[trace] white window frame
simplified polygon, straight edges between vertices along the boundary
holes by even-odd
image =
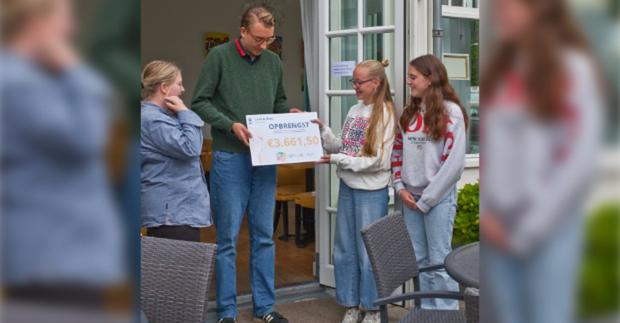
[[[330,90],[330,54],[330,38],[357,35],[357,60],[364,59],[364,47],[363,39],[366,34],[393,33],[395,46],[394,61],[389,63],[397,67],[406,64],[405,57],[406,43],[401,48],[398,44],[407,38],[403,35],[407,28],[404,20],[405,16],[403,8],[407,0],[385,0],[394,2],[394,20],[392,25],[368,27],[364,26],[364,0],[358,0],[357,13],[358,24],[356,28],[330,31],[329,27],[330,7],[329,0],[319,0],[319,7],[320,17],[318,21],[321,38],[319,40],[319,67],[321,71],[319,81],[320,92],[319,107],[319,116],[327,124],[331,124],[329,111],[331,97],[338,96],[356,95],[353,89],[347,90]],[[327,220],[337,210],[330,203],[331,189],[323,189],[317,192],[317,218],[320,218],[318,229],[319,234],[328,234],[328,238],[322,237],[318,246],[319,256],[319,283],[329,286],[335,286],[333,266],[329,264],[331,232],[327,232],[328,226]],[[396,107],[403,107],[405,91],[395,91],[395,85],[404,84],[404,72],[394,68],[394,86],[391,87]],[[317,171],[316,179],[317,187],[325,188],[330,187],[329,172],[321,169]]]
[[[442,16],[445,17],[459,18],[472,19],[479,20],[479,8],[464,7],[458,6],[446,5],[442,5]]]
[[[432,53],[433,43],[432,31],[433,27],[433,4],[432,0],[418,0],[416,1],[407,1],[407,8],[408,12],[407,19],[407,30],[405,31],[407,35],[408,61],[416,57],[427,54]],[[474,19],[479,20],[479,7],[473,8],[451,5],[451,0],[449,0],[449,5],[442,5],[442,16],[455,18]],[[479,168],[479,153],[473,154],[466,154],[465,169],[475,169]]]
[[[442,5],[442,17],[453,18],[465,19],[480,20],[480,15],[479,2],[477,7],[458,6],[452,5],[452,0],[448,0],[448,5]],[[475,169],[479,168],[479,153],[466,153],[465,169]],[[429,48],[432,48],[433,39],[430,35],[432,34],[432,18],[427,25],[428,30],[427,34],[429,35],[430,41],[431,44]],[[432,17],[432,10],[433,12],[432,3],[433,0],[426,0],[429,4],[429,17]],[[464,0],[463,3],[465,4],[467,0]]]
[[[474,19],[479,20],[479,3],[477,3],[478,7],[473,7],[473,0],[463,0],[461,5],[453,5],[452,2],[454,0],[448,0],[448,5],[442,5],[442,16],[445,17],[461,18],[470,19]]]

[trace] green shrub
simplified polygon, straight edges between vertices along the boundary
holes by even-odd
[[[479,44],[480,43],[476,42],[470,45],[470,61],[471,71],[470,86],[479,86]]]
[[[457,201],[457,211],[453,231],[452,245],[455,247],[474,242],[479,241],[479,182],[472,184],[467,184],[459,191]]]
[[[612,314],[620,309],[620,295],[617,287],[620,286],[619,250],[620,240],[618,234],[618,230],[620,223],[620,203],[608,203],[596,209],[594,213],[587,218],[585,244],[580,280],[579,299],[579,312],[582,317],[594,317]]]

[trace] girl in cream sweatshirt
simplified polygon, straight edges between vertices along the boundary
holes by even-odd
[[[334,251],[334,259],[337,301],[347,308],[343,323],[354,323],[361,319],[360,307],[367,310],[363,323],[379,323],[380,319],[376,308],[373,304],[377,297],[376,287],[370,263],[361,237],[360,230],[388,213],[388,185],[390,181],[390,159],[395,133],[395,114],[388,81],[385,72],[386,63],[371,60],[362,62],[356,66],[351,82],[360,102],[351,108],[344,123],[342,133],[339,137],[335,136],[329,128],[324,126],[318,119],[314,121],[319,124],[325,150],[330,154],[323,156],[321,162],[335,164],[340,181]]]

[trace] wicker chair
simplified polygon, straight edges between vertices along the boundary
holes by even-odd
[[[189,323],[204,322],[206,317],[208,292],[214,270],[216,245],[212,244],[167,239],[143,236],[141,243],[141,308],[150,323]]]
[[[419,291],[419,273],[439,269],[444,265],[436,265],[422,268],[418,268],[414,251],[403,216],[399,213],[382,218],[361,231],[373,270],[379,298],[374,304],[380,308],[382,323],[388,323],[387,304],[410,300],[414,300],[416,306],[399,322],[430,322],[434,323],[447,322],[466,322],[465,312],[461,310],[426,310],[420,308],[421,298],[442,298],[464,300],[464,295],[458,292],[448,291]],[[414,292],[397,295],[391,295],[395,290],[410,279],[414,280],[415,290]]]
[[[466,288],[464,294],[465,303],[466,323],[479,323],[479,290],[476,288]]]

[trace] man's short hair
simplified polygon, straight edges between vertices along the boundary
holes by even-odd
[[[275,24],[275,19],[273,15],[269,9],[264,5],[250,5],[244,12],[241,19],[241,26],[247,29],[253,24],[259,22],[266,27],[273,27]]]

